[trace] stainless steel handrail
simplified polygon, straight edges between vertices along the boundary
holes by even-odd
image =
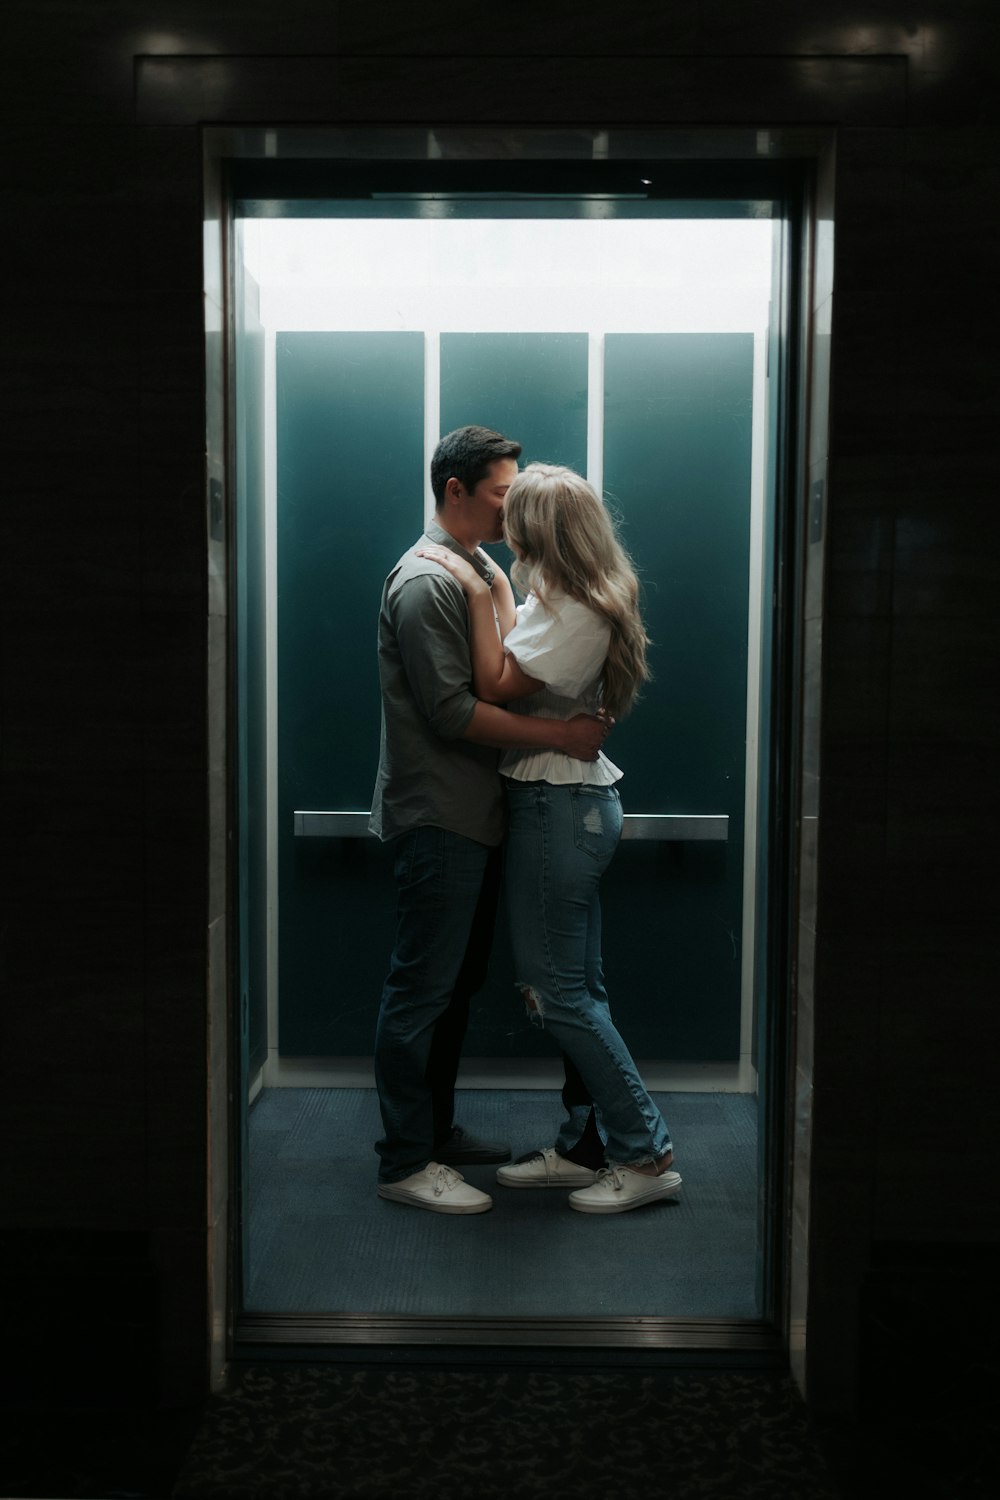
[[[725,814],[625,814],[622,839],[653,841],[708,841],[727,842],[729,833],[729,817]],[[368,836],[368,811],[336,811],[305,810],[293,812],[295,837],[360,838]]]

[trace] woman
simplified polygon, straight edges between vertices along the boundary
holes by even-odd
[[[504,752],[500,766],[507,792],[509,821],[505,879],[516,971],[531,1018],[551,1031],[567,1060],[566,1118],[554,1145],[497,1171],[497,1181],[510,1187],[572,1187],[570,1207],[592,1213],[621,1212],[676,1193],[680,1187],[667,1127],[639,1077],[634,1061],[611,1020],[601,964],[599,882],[621,836],[622,812],[615,783],[623,773],[602,754],[591,764],[554,752]],[[472,632],[473,688],[479,698],[528,714],[569,718],[580,711],[626,714],[648,674],[636,577],[602,501],[586,481],[569,469],[537,463],[527,466],[508,491],[504,505],[504,534],[516,560],[511,576],[528,597],[516,611],[509,583],[499,571],[491,588],[455,551],[431,545],[420,550],[455,575],[467,594]],[[609,1164],[596,1171],[595,1149]]]

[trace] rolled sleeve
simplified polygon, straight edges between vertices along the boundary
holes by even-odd
[[[418,709],[433,732],[445,739],[461,739],[471,720],[477,701],[471,690],[471,669],[467,611],[461,586],[444,572],[418,574],[403,581],[392,595],[389,602],[400,655],[408,684]]]

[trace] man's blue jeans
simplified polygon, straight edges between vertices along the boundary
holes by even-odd
[[[639,1077],[635,1063],[611,1019],[602,966],[599,882],[617,847],[622,827],[621,804],[615,787],[508,781],[509,830],[507,843],[505,885],[516,974],[532,1019],[545,1027],[577,1069],[594,1103],[610,1162],[636,1165],[660,1158],[672,1148],[668,1129]],[[571,1105],[555,1145],[560,1152],[569,1152],[582,1136],[589,1110],[583,1103]]]
[[[375,1071],[384,1131],[375,1148],[381,1158],[378,1180],[391,1184],[423,1168],[452,1129],[455,1081],[468,1020],[470,1000],[486,979],[499,891],[501,851],[441,828],[426,825],[407,832],[396,839],[394,871],[397,889],[397,922],[394,948],[382,996],[375,1045]]]

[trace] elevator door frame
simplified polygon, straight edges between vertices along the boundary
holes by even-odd
[[[766,162],[759,159],[761,132],[750,131],[713,141],[712,132],[697,132],[697,159],[692,159],[692,133],[640,132],[641,155],[673,183],[672,198],[688,200],[768,198],[780,201],[789,238],[779,312],[781,339],[780,410],[775,440],[774,643],[771,664],[771,750],[765,1046],[769,1078],[761,1119],[767,1161],[763,1258],[764,1315],[758,1320],[648,1318],[511,1320],[496,1318],[378,1318],[349,1315],[245,1315],[240,1306],[241,1207],[238,1183],[245,1110],[240,1089],[241,1015],[239,980],[238,873],[239,800],[235,691],[234,508],[232,284],[232,211],[235,176],[252,164],[262,191],[284,199],[315,190],[325,162],[350,157],[362,172],[366,161],[412,161],[415,168],[446,158],[489,163],[497,132],[435,130],[398,132],[394,156],[391,131],[353,132],[346,150],[343,132],[255,129],[206,131],[206,222],[215,224],[217,241],[206,235],[207,286],[219,275],[222,327],[207,314],[209,426],[208,499],[210,578],[220,580],[227,606],[224,719],[210,705],[210,735],[226,747],[227,820],[212,833],[225,851],[228,923],[225,935],[226,1015],[218,1014],[218,987],[210,986],[210,1030],[216,1039],[211,1066],[213,1202],[226,1201],[212,1239],[210,1289],[213,1311],[213,1363],[264,1354],[356,1357],[360,1346],[383,1351],[404,1343],[439,1358],[442,1346],[474,1356],[476,1346],[546,1349],[546,1356],[582,1348],[657,1351],[666,1359],[727,1352],[757,1358],[782,1357],[788,1346],[790,1265],[787,1251],[794,1186],[790,1101],[795,1097],[793,1015],[794,975],[798,948],[797,847],[802,773],[801,690],[804,605],[804,540],[808,535],[806,394],[812,350],[809,291],[814,230],[811,188],[819,154],[831,148],[812,132],[800,143],[791,132],[771,139]],[[571,140],[541,132],[511,130],[504,135],[535,164],[583,164],[616,152],[615,132],[576,130]],[[797,1130],[795,1159],[808,1161]],[[213,397],[222,403],[213,429]],[[225,1058],[218,1040],[224,1022]]]

